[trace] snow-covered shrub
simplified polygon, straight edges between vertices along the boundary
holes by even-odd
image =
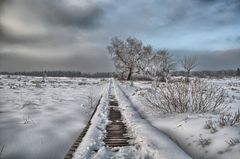
[[[131,79],[130,86],[133,87],[133,85],[134,85],[132,80]]]
[[[103,82],[108,81],[104,78],[101,78],[100,81]]]
[[[217,130],[216,126],[212,120],[208,120],[208,122],[207,120],[204,126],[204,129],[209,129],[211,133],[213,133],[217,132]]]
[[[210,111],[213,112],[217,112],[222,111],[225,107],[223,106],[225,99],[224,93],[224,89],[221,88],[216,85],[208,83],[201,80],[197,79],[189,83],[181,82],[169,83],[165,83],[160,85],[149,91],[146,97],[147,104],[151,106],[160,110],[165,113],[171,113],[175,112],[179,113],[192,112],[206,112]]]
[[[78,85],[87,85],[87,83],[85,82],[78,82]]]
[[[87,105],[89,109],[90,107],[90,110],[94,109],[96,106],[98,101],[98,97],[94,95],[93,91],[94,92],[95,91],[91,88],[88,96],[87,97],[88,101],[87,99]]]
[[[5,145],[3,145],[2,147],[1,145],[0,157],[1,159],[2,157],[2,156],[4,148]]]
[[[198,144],[201,146],[202,146],[203,149],[206,145],[207,146],[211,144],[211,139],[209,138],[203,138],[201,134],[199,137],[201,138],[198,140]]]
[[[30,124],[35,122],[28,116],[25,116],[24,118],[23,116],[23,124]]]
[[[235,126],[240,125],[240,112],[239,110],[233,114],[221,114],[218,121],[220,127],[227,126]]]
[[[35,84],[35,87],[38,88],[42,88],[41,82],[40,84],[39,82]]]
[[[230,140],[226,141],[225,142],[230,146],[235,146],[235,145],[240,143],[240,139],[236,138],[235,139],[231,138]]]

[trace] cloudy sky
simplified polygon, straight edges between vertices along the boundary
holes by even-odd
[[[113,69],[106,47],[109,43],[112,37],[117,36],[124,39],[129,36],[133,36],[142,40],[146,44],[151,44],[155,48],[167,48],[177,58],[190,54],[198,55],[200,58],[200,64],[199,69],[227,69],[240,67],[240,0],[120,0],[17,0],[0,0],[0,71],[62,70],[101,71],[112,71]]]

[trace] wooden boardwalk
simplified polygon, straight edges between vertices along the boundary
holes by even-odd
[[[111,120],[111,122],[106,128],[107,133],[105,139],[103,140],[108,147],[115,147],[130,146],[130,144],[129,142],[131,138],[128,135],[127,128],[125,124],[124,122],[123,124],[121,113],[119,110],[119,108],[117,100],[116,101],[115,96],[111,95],[110,97],[109,108],[109,120]]]
[[[114,95],[110,95],[109,98],[109,119],[111,122],[110,124],[106,126],[106,129],[107,133],[103,141],[104,142],[106,147],[115,147],[132,146],[130,143],[131,138],[128,135],[128,133],[126,125],[122,120],[121,112],[119,111],[119,107],[118,102],[115,97]],[[91,120],[95,113],[101,100],[102,96],[101,96],[90,119],[88,123],[77,139],[73,144],[66,155],[64,159],[72,159],[73,157],[73,155],[81,142],[83,138],[86,134],[88,130],[91,125]]]

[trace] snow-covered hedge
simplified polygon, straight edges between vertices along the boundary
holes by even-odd
[[[175,112],[179,113],[192,112],[209,112],[207,111],[216,112],[222,111],[225,108],[224,103],[225,99],[224,94],[225,94],[224,90],[216,85],[202,80],[196,79],[189,83],[181,82],[168,83],[164,83],[153,89],[149,91],[146,97],[147,104],[152,107],[160,110],[165,113],[171,113]]]

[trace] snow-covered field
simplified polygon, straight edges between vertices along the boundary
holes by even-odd
[[[213,159],[217,158],[224,159],[238,159],[240,155],[240,127],[239,122],[231,127],[229,123],[224,126],[218,125],[222,114],[206,113],[202,113],[164,114],[149,106],[146,102],[145,98],[152,84],[148,81],[134,81],[134,86],[131,86],[129,82],[125,82],[108,79],[66,78],[47,78],[46,83],[41,83],[42,78],[35,77],[15,76],[9,77],[1,75],[0,80],[0,149],[4,149],[1,154],[3,158],[34,158],[38,159],[45,158],[63,158],[72,144],[83,129],[90,117],[94,106],[91,101],[96,101],[102,94],[102,99],[95,114],[92,119],[90,127],[73,157],[76,159],[85,158],[153,158],[180,159],[195,158]],[[116,96],[123,119],[127,126],[131,138],[131,145],[126,147],[116,148],[112,148],[106,147],[103,141],[106,132],[105,127],[109,123],[108,116],[109,94]],[[225,96],[229,108],[225,114],[234,113],[240,109],[240,78],[229,78],[227,79],[209,79],[208,82],[213,83],[227,90]]]
[[[46,83],[41,83],[42,78],[36,77],[16,76],[12,76],[9,78],[3,75],[0,78],[0,150],[3,149],[1,157],[6,158],[31,159],[49,158],[54,159],[63,158],[72,144],[76,139],[90,118],[94,106],[91,101],[97,101],[100,95],[102,90],[108,81],[99,79],[73,78],[47,78]]]
[[[126,94],[128,98],[132,103],[132,106],[151,124],[163,132],[169,137],[173,140],[187,153],[194,158],[207,158],[212,159],[216,158],[225,159],[238,159],[240,155],[240,127],[239,123],[233,126],[228,125],[224,126],[219,126],[220,114],[204,113],[193,113],[175,114],[177,113],[169,114],[164,114],[154,109],[147,104],[146,105],[145,97],[148,91],[147,91],[151,86],[151,82],[144,81],[140,82],[135,81],[133,87],[130,86],[130,83],[126,82],[122,82],[121,87]],[[238,78],[224,79],[217,79],[208,80],[209,82],[213,82],[226,90],[226,101],[229,107],[228,111],[224,114],[232,113],[232,114],[239,110],[240,110],[240,79]],[[206,122],[211,122],[216,130],[213,130],[206,127]]]
[[[141,118],[140,114],[136,112],[129,101],[126,97],[124,93],[119,86],[119,83],[114,80],[113,79],[113,83],[110,83],[109,88],[105,90],[103,97],[97,111],[92,120],[92,125],[89,129],[87,133],[74,155],[74,159],[90,158],[99,159],[104,159],[108,158],[115,159],[126,159],[124,158],[131,159],[160,159],[190,159],[190,157],[181,149],[169,138],[156,128],[154,127],[145,120]],[[129,134],[132,138],[129,146],[123,147],[106,147],[103,141],[106,132],[105,128],[109,121],[107,117],[109,112],[107,111],[109,100],[109,95],[115,95],[119,104],[120,111],[122,112],[123,118],[127,125],[129,130]]]

